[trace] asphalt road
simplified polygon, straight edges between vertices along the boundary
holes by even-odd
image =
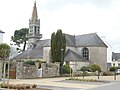
[[[46,88],[54,90],[83,90],[79,88],[74,88],[62,87],[52,86],[40,85],[37,87],[40,88],[38,87],[42,88]]]
[[[88,89],[84,89],[85,90],[120,90],[120,82],[113,82],[115,83],[111,83],[99,86],[95,88]],[[82,89],[82,90],[83,90],[83,89]]]
[[[69,83],[73,83],[76,84],[74,83],[78,84],[82,84],[95,85],[99,85],[97,86],[102,85],[104,85],[108,83],[109,82],[83,82],[77,81],[67,80],[63,80],[61,81],[56,81],[59,82]],[[42,85],[38,85],[38,87],[51,89],[54,90],[83,90],[83,88],[77,88],[73,87],[75,88],[63,87],[54,86]]]
[[[38,87],[47,88],[55,90],[120,90],[120,82],[112,82],[114,83],[110,83],[98,86],[99,87],[88,89],[84,89],[80,88],[82,89],[78,88],[72,88],[62,87],[48,86],[39,85]]]

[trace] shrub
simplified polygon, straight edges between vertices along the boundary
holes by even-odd
[[[93,72],[97,71],[101,72],[101,69],[99,65],[95,64],[94,64],[90,66],[90,68]]]
[[[64,65],[62,68],[62,73],[65,74],[70,74],[70,68],[72,73],[72,69],[68,66],[70,65]]]
[[[108,70],[113,72],[119,68],[120,67],[116,67],[114,66],[110,68],[110,69]]]
[[[80,70],[83,71],[90,71],[90,68],[87,66],[83,66],[83,68],[82,66]]]
[[[109,76],[113,75],[113,73],[109,71],[106,71],[102,73],[104,77],[105,76]]]
[[[25,61],[24,64],[33,65],[35,65],[35,61],[29,60],[27,61]]]
[[[70,78],[65,80],[72,80],[79,81],[92,82],[99,82],[99,81],[92,79],[86,79],[74,78]]]

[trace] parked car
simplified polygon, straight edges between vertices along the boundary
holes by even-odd
[[[117,69],[116,73],[119,74],[120,74],[120,69]]]

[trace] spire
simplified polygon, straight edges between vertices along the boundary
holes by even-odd
[[[36,5],[36,1],[35,1],[32,14],[32,18],[31,18],[33,22],[34,22],[38,20],[37,9]]]

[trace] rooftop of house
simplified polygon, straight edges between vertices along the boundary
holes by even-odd
[[[112,60],[116,59],[114,60],[117,60],[115,61],[120,60],[120,53],[114,53],[113,51],[112,56]]]

